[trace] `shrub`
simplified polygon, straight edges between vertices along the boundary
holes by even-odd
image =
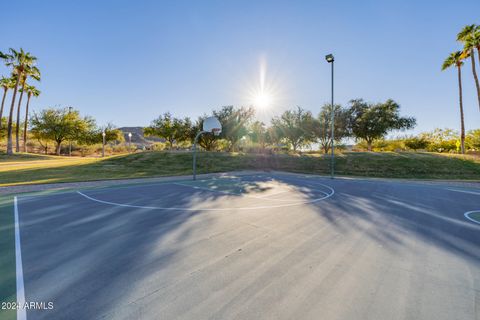
[[[410,137],[412,138],[407,138],[404,142],[406,147],[409,149],[416,151],[420,149],[426,149],[429,147],[430,143],[429,141],[421,137]]]

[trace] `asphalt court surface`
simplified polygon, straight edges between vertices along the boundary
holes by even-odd
[[[18,196],[18,209],[25,301],[54,302],[52,310],[27,310],[27,319],[406,319],[480,319],[480,224],[466,218],[465,213],[480,210],[480,189],[436,185],[348,179],[332,179],[290,174],[252,174],[193,181],[177,181],[81,190],[44,196]]]

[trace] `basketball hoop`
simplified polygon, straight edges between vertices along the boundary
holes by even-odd
[[[215,117],[209,117],[205,119],[204,119],[202,128],[204,132],[210,132],[217,136],[221,133],[222,127],[220,121]]]
[[[193,148],[193,180],[196,180],[196,145],[199,138],[202,134],[207,133],[212,133],[215,137],[219,136],[222,130],[222,127],[220,121],[215,117],[209,117],[204,119],[202,126],[202,131],[198,132],[194,139]]]

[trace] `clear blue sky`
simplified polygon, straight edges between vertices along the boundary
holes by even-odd
[[[39,58],[38,63],[43,75],[39,86],[43,95],[32,104],[35,111],[48,106],[73,106],[96,118],[99,124],[111,122],[119,126],[148,125],[153,118],[168,110],[178,116],[196,117],[224,105],[241,105],[250,103],[251,91],[259,87],[260,64],[266,65],[265,83],[275,95],[272,108],[258,112],[262,121],[298,105],[317,113],[321,105],[330,99],[330,72],[323,55],[332,52],[336,57],[336,101],[345,105],[353,97],[375,102],[391,98],[401,104],[403,114],[415,116],[419,123],[414,133],[440,127],[459,128],[458,96],[455,70],[440,72],[440,66],[447,55],[461,46],[455,42],[456,33],[466,24],[479,23],[480,1],[379,1],[112,1],[29,1],[5,1],[0,12],[1,50],[23,47]],[[464,97],[467,129],[480,128],[480,114],[476,101],[473,79],[469,63],[464,70]],[[7,69],[0,67],[0,73],[5,74]]]

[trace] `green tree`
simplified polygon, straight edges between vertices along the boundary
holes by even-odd
[[[313,133],[314,120],[311,112],[305,110],[299,107],[295,110],[287,110],[279,117],[272,118],[272,126],[275,131],[275,133],[280,139],[285,140],[292,148],[295,153],[299,147],[307,145],[315,140],[315,137]]]
[[[32,126],[31,131],[37,139],[50,140],[55,142],[56,146],[56,154],[60,155],[62,141],[69,139],[81,141],[91,134],[95,127],[95,121],[89,117],[81,117],[78,111],[74,110],[70,112],[68,108],[58,109],[50,108],[42,110],[39,114],[35,113],[32,118],[31,123]]]
[[[479,110],[480,108],[480,86],[476,70],[475,59],[475,49],[480,50],[480,27],[473,24],[465,26],[457,36],[457,40],[464,44],[463,54],[462,58],[465,59],[470,57],[471,61],[472,72],[474,79],[476,87]]]
[[[470,150],[471,149],[478,151],[479,149],[480,151],[480,129],[474,129],[476,130],[471,130],[467,132],[466,139],[466,144]]]
[[[394,101],[390,99],[383,103],[371,104],[365,102],[361,99],[350,100],[351,105],[349,109],[349,114],[350,128],[353,135],[357,140],[362,139],[366,141],[368,150],[372,152],[372,144],[375,140],[384,138],[388,132],[395,130],[404,130],[413,128],[416,124],[415,118],[411,117],[401,117],[399,112],[400,106]]]
[[[90,130],[86,130],[83,135],[77,137],[76,142],[81,145],[88,145],[99,144],[103,143],[103,134],[105,131],[105,143],[108,143],[116,141],[123,142],[124,140],[124,135],[122,131],[115,128],[114,124],[108,124],[103,127],[97,127],[94,121],[90,120],[91,121],[88,128],[86,128]]]
[[[216,149],[218,145],[218,140],[216,136],[215,138],[215,135],[211,133],[205,133],[200,136],[198,140],[198,144],[205,150],[208,151],[212,151]],[[198,118],[194,125],[191,125],[191,127],[189,131],[190,139],[191,143],[193,144],[195,137],[196,136],[198,132],[202,131],[203,125],[203,121],[208,117],[207,115],[203,115]]]
[[[155,136],[163,138],[167,141],[169,145],[169,149],[172,149],[175,142],[179,142],[187,140],[189,136],[189,128],[188,128],[191,124],[189,120],[186,123],[185,120],[174,118],[168,111],[162,115],[160,115],[157,119],[153,120],[151,126],[145,128],[143,133],[147,136]]]
[[[4,128],[6,127],[7,119],[5,117],[1,117],[3,118],[0,118],[0,122],[3,129]],[[4,139],[6,136],[6,130],[0,129],[0,139]]]
[[[324,152],[324,153],[328,153],[331,147],[331,111],[332,109],[331,104],[325,104],[322,108],[318,116],[315,120],[313,128],[314,132],[313,133]],[[349,128],[349,112],[341,107],[341,105],[335,105],[334,110],[334,138],[336,142],[339,142],[350,135]]]
[[[31,137],[37,141],[39,143],[43,150],[45,154],[48,154],[49,144],[50,142],[51,144],[51,140],[47,139],[46,137],[42,135],[42,132],[36,131],[31,131]]]
[[[420,139],[428,141],[427,149],[428,151],[437,152],[452,151],[456,150],[456,144],[459,139],[459,134],[455,130],[447,128],[445,129],[436,128],[433,131],[421,133],[419,136]]]
[[[26,71],[30,70],[35,67],[35,63],[37,58],[33,56],[28,52],[26,52],[21,48],[19,52],[10,47],[8,54],[0,52],[0,57],[6,62],[6,66],[12,68],[13,73],[16,77],[16,80],[13,93],[12,98],[7,126],[7,154],[9,155],[13,154],[12,128],[13,128],[12,124],[14,108],[18,89],[20,82],[23,78]]]
[[[248,126],[250,121],[254,115],[254,109],[250,107],[249,108],[245,107],[235,108],[232,106],[225,106],[217,111],[213,111],[213,115],[218,118],[222,126],[222,131],[220,135],[220,138],[226,139],[229,143],[228,151],[234,151],[237,144],[240,139],[248,134]]]
[[[248,136],[249,136],[251,141],[256,144],[260,145],[263,148],[265,148],[265,144],[267,143],[267,139],[266,134],[267,136],[267,130],[264,123],[260,121],[255,121],[250,125],[249,132]]]
[[[87,147],[94,145],[103,144],[103,133],[105,133],[105,145],[114,142],[125,142],[125,136],[121,130],[116,129],[114,125],[109,123],[105,126],[101,127],[97,127],[92,124],[91,130],[87,131],[83,136],[79,137],[75,141],[80,150],[82,156],[85,156],[88,152],[89,148]]]
[[[89,146],[99,144],[103,144],[103,133],[105,133],[105,142],[106,144],[114,142],[124,142],[124,136],[123,132],[115,128],[114,124],[107,124],[106,126],[100,127],[95,126],[93,121],[91,124],[90,130],[86,131],[82,136],[77,138],[75,142],[80,147],[80,151],[83,157],[87,152]]]
[[[27,101],[25,113],[24,129],[23,134],[23,142],[24,152],[27,152],[27,140],[28,122],[29,106],[32,95],[33,97],[37,97],[40,95],[40,91],[36,88],[34,86],[26,85],[25,87],[21,89],[21,91],[26,90],[27,94]]]
[[[3,118],[4,104],[8,90],[13,89],[15,85],[16,80],[13,76],[8,78],[4,77],[3,76],[0,80],[0,86],[3,90],[2,103],[1,101],[0,112],[0,119],[2,119]],[[4,125],[0,120],[0,131]]]
[[[453,66],[457,68],[458,81],[459,97],[460,116],[461,124],[461,132],[460,136],[461,146],[461,153],[464,154],[465,152],[465,136],[464,113],[463,106],[462,89],[461,68],[463,64],[462,52],[458,51],[457,52],[451,53],[444,62],[442,66],[442,71]]]
[[[277,133],[277,131],[275,127],[271,126],[266,128],[265,139],[265,144],[268,145],[275,147],[279,144],[281,143],[281,139],[282,139]]]
[[[179,120],[180,124],[179,137],[178,136],[179,142],[188,143],[192,143],[192,142],[194,138],[193,134],[194,126],[190,118],[188,117],[183,118],[185,119]]]

